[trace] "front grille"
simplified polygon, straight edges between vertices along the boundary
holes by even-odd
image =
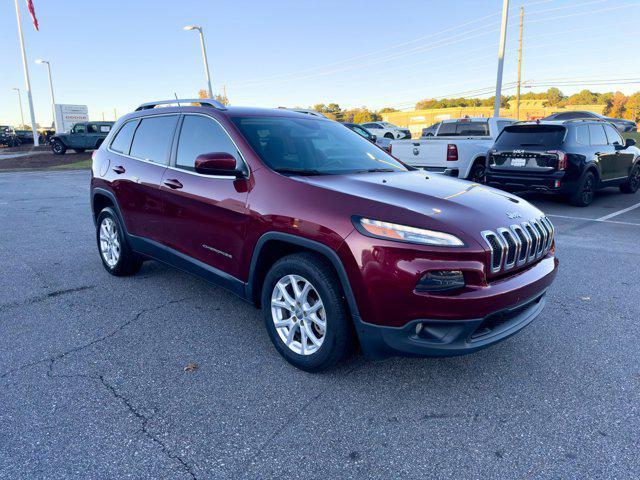
[[[490,250],[490,268],[492,273],[498,273],[507,271],[515,267],[519,267],[537,260],[546,255],[553,243],[554,228],[548,217],[541,217],[530,221],[499,228],[495,231],[483,231],[482,235]]]

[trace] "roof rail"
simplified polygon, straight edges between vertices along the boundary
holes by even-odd
[[[152,109],[160,105],[166,105],[177,104],[179,107],[181,103],[187,104],[195,103],[205,107],[210,107],[215,108],[221,110],[226,110],[226,108],[223,104],[216,100],[209,98],[198,98],[196,99],[176,99],[156,101],[144,103],[138,106],[135,111],[139,111],[143,110]]]
[[[594,122],[592,121],[598,122],[602,122],[609,123],[609,121],[605,119],[599,118],[582,118],[578,119],[568,119],[563,121],[566,122]]]

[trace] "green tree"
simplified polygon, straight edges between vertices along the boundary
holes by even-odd
[[[601,104],[603,103],[601,94],[594,93],[586,89],[576,94],[569,96],[565,103],[568,105],[582,105]]]
[[[548,106],[558,106],[561,101],[565,98],[562,92],[558,88],[552,87],[547,90],[546,95],[547,102],[546,102]]]

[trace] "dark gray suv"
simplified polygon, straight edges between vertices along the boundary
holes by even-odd
[[[637,125],[634,121],[603,116],[593,112],[587,111],[570,111],[568,112],[561,112],[555,113],[543,119],[546,120],[566,120],[589,119],[606,121],[612,124],[621,132],[633,132],[637,131]]]

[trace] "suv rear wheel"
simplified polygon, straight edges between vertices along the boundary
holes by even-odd
[[[632,194],[637,192],[640,187],[640,165],[636,164],[632,169],[628,179],[624,183],[620,185],[620,191],[623,193]]]
[[[108,272],[115,276],[125,276],[134,274],[139,270],[142,264],[142,259],[131,250],[123,233],[123,229],[118,217],[112,208],[108,207],[100,212],[97,221],[96,236],[97,244],[103,265]]]
[[[60,140],[56,139],[52,141],[52,149],[53,153],[57,155],[61,155],[65,154],[67,149],[65,145],[60,141]]]
[[[305,371],[314,372],[325,370],[348,356],[353,348],[353,335],[347,309],[338,278],[329,262],[322,257],[312,253],[300,253],[287,256],[277,261],[267,274],[263,285],[261,302],[263,311],[265,326],[272,342],[280,354],[293,365]]]
[[[588,171],[580,181],[576,190],[570,197],[570,203],[575,206],[585,207],[591,204],[594,198],[596,189],[596,178],[592,171]]]

